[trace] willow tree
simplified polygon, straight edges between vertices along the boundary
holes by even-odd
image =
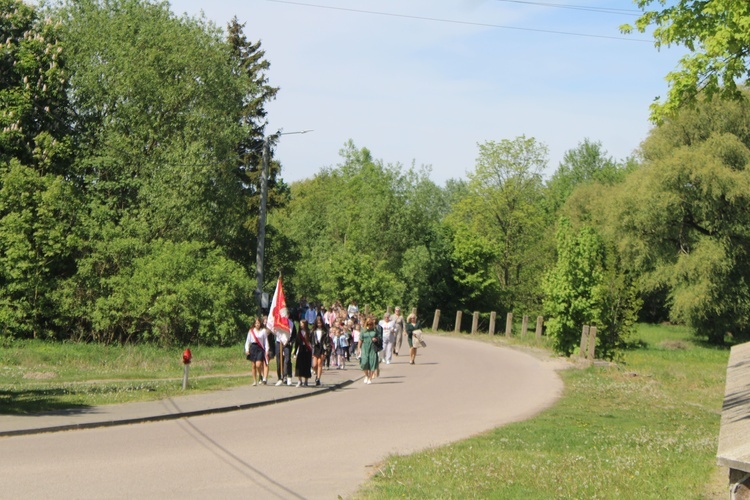
[[[642,284],[652,289],[667,289],[671,319],[694,326],[697,333],[715,342],[722,342],[726,334],[745,335],[750,334],[750,253],[750,155],[750,103],[746,97],[739,101],[699,100],[697,109],[685,109],[653,130],[642,146],[643,165],[609,196],[609,216],[606,229],[631,268],[643,272]]]

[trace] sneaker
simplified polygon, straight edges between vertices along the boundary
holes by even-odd
[[[267,385],[267,380],[265,379],[263,379],[262,382],[263,385]]]
[[[257,386],[257,382],[255,380],[252,385],[253,386]]]
[[[304,383],[304,387],[308,387],[308,383],[306,380]]]
[[[296,387],[299,387],[297,388],[301,387],[302,383],[303,382],[298,381],[296,385]],[[291,386],[291,383],[290,384]]]
[[[365,383],[369,385],[372,383],[371,379],[367,378]]]
[[[276,386],[281,386],[283,384],[283,380],[280,379],[280,381],[279,379],[275,385]]]
[[[390,360],[387,360],[386,363],[388,366],[390,364]]]
[[[367,384],[368,382],[368,377],[365,377],[363,381],[364,384]]]
[[[315,385],[318,386],[322,385],[321,384],[321,383],[320,379],[316,379]]]
[[[287,386],[291,386],[292,385],[292,381],[289,377],[289,379],[287,379]]]

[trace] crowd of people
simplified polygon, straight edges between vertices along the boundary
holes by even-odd
[[[277,374],[278,380],[275,385],[294,385],[298,387],[307,386],[314,376],[314,385],[319,386],[325,369],[345,370],[348,363],[356,362],[364,374],[364,384],[371,384],[373,379],[380,375],[380,363],[390,364],[395,356],[400,354],[405,336],[409,347],[410,363],[414,365],[421,332],[414,312],[404,319],[400,307],[396,307],[393,314],[386,312],[379,321],[372,315],[366,315],[360,312],[355,300],[345,309],[337,302],[328,309],[319,305],[302,302],[297,310],[290,315],[290,333],[273,334],[265,326],[265,318],[257,317],[245,340],[245,355],[252,364],[253,385],[267,385],[269,374],[269,360],[276,359]]]

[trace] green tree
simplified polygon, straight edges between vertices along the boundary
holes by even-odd
[[[652,132],[642,146],[643,164],[637,172],[627,178],[621,189],[610,193],[609,200],[613,208],[606,226],[629,267],[643,272],[642,282],[647,290],[667,289],[672,320],[694,326],[697,333],[721,343],[728,331],[736,335],[747,335],[750,316],[750,293],[747,285],[750,274],[750,262],[747,251],[750,240],[750,198],[750,177],[748,169],[750,154],[750,102],[743,100],[728,102],[699,100],[698,108],[683,110]]]
[[[246,271],[238,274],[232,265],[248,263],[248,218],[245,188],[237,177],[238,146],[248,134],[246,101],[259,92],[222,31],[202,18],[175,17],[166,3],[141,0],[84,0],[63,2],[52,9],[49,15],[61,21],[61,39],[66,49],[71,89],[69,93],[78,150],[68,175],[82,193],[83,205],[76,219],[80,244],[76,250],[76,273],[65,280],[55,296],[63,311],[57,327],[71,329],[76,336],[106,341],[154,339],[164,342],[194,338],[209,342],[228,342],[227,323],[233,323],[236,335],[252,302],[244,294],[250,281]],[[208,278],[227,281],[224,288],[207,282],[204,289],[225,294],[213,297],[210,304],[194,293],[193,283]],[[209,320],[198,315],[190,306],[160,307],[167,300],[192,300],[210,310]],[[184,268],[172,273],[165,249],[183,257]],[[140,286],[151,278],[163,288]]]
[[[547,191],[546,196],[549,214],[554,216],[578,186],[592,182],[598,182],[604,184],[620,182],[624,179],[628,166],[622,166],[608,155],[600,142],[594,142],[585,138],[577,147],[566,152],[557,170],[546,184]]]
[[[682,45],[691,52],[682,58],[679,69],[668,73],[669,90],[666,100],[652,104],[652,118],[658,121],[671,116],[685,104],[695,104],[699,94],[703,93],[708,97],[719,95],[723,97],[740,98],[741,94],[737,82],[748,82],[748,52],[750,48],[750,6],[748,2],[732,0],[683,0],[667,3],[662,0],[635,0],[637,5],[645,12],[636,20],[635,28],[643,33],[652,25],[656,47]],[[633,32],[633,26],[625,24],[621,28],[625,33]],[[655,3],[659,7],[654,10],[645,10]]]
[[[261,49],[261,42],[250,42],[244,32],[245,24],[241,24],[235,16],[227,25],[227,37],[238,72],[247,75],[252,84],[251,92],[244,96],[240,122],[246,134],[237,145],[238,160],[237,173],[245,198],[247,219],[242,229],[245,245],[241,244],[233,249],[234,260],[246,261],[249,269],[254,263],[254,256],[248,250],[247,242],[251,242],[250,247],[255,248],[259,220],[262,158],[266,135],[266,105],[276,98],[279,88],[269,85],[267,74],[271,64],[265,57],[265,51]],[[288,201],[289,189],[280,177],[281,165],[272,158],[273,150],[271,146],[267,184],[267,210],[272,210]],[[270,244],[270,237],[274,232],[268,228],[269,234],[267,240],[270,249],[275,247]],[[269,259],[273,260],[274,256],[268,255]]]
[[[287,263],[283,270],[290,290],[296,295],[329,303],[335,300],[357,299],[362,305],[369,304],[374,310],[397,304],[428,310],[450,290],[444,279],[446,266],[445,239],[440,222],[448,205],[442,191],[429,180],[429,170],[411,168],[405,171],[400,165],[385,165],[364,148],[358,150],[350,140],[341,151],[342,163],[335,168],[324,169],[310,179],[292,184],[289,205],[271,215],[272,225],[293,242],[294,248],[299,250],[299,258]]]
[[[466,305],[482,309],[502,304],[511,310],[516,306],[538,308],[541,301],[538,283],[549,254],[543,240],[545,221],[542,203],[543,187],[541,174],[547,163],[547,148],[533,139],[522,136],[514,140],[490,141],[479,145],[479,154],[475,170],[470,172],[466,193],[454,206],[448,220],[453,232],[453,256],[456,281],[463,286],[462,293],[467,297],[482,298],[483,303]]]
[[[43,19],[36,7],[13,0],[1,0],[0,5],[0,39],[4,40],[0,48],[0,323],[3,335],[36,337],[54,335],[52,323],[56,307],[51,295],[63,279],[74,271],[73,257],[75,238],[72,228],[76,217],[77,193],[65,177],[70,164],[72,141],[68,122],[67,99],[68,82],[63,48],[58,38],[59,26],[50,19]]]
[[[547,323],[547,333],[552,338],[554,350],[567,355],[573,354],[578,345],[583,325],[597,326],[596,355],[604,359],[613,359],[621,353],[633,331],[641,303],[634,278],[624,270],[613,246],[607,245],[597,231],[586,225],[576,231],[567,218],[561,218],[557,230],[557,264],[546,276],[542,286],[545,294],[544,305],[545,314],[549,316]]]

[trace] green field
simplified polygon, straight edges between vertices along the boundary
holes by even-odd
[[[242,346],[227,348],[192,347],[193,361],[190,366],[190,384],[187,391],[182,390],[183,367],[180,349],[166,349],[145,345],[119,346],[79,343],[53,343],[37,341],[16,341],[0,348],[0,414],[13,414],[17,415],[71,408],[80,408],[99,405],[161,399],[174,396],[220,389],[249,383],[250,366],[242,351]],[[271,363],[271,372],[275,374],[275,364]]]

